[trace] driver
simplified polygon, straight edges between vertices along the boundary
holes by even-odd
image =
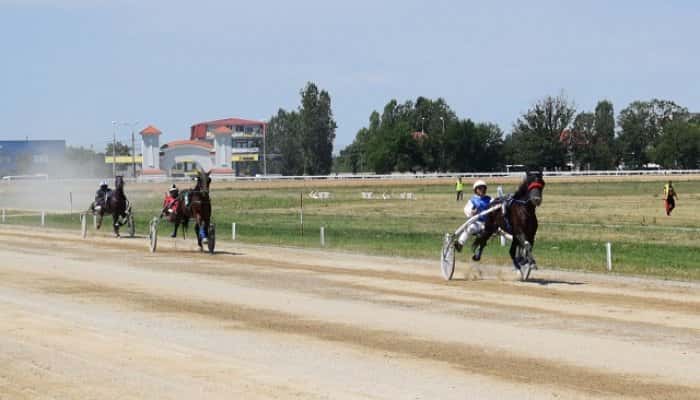
[[[475,215],[488,209],[489,205],[491,201],[491,197],[486,195],[487,189],[487,185],[485,181],[481,180],[474,181],[473,188],[474,194],[464,207],[464,212],[467,218],[468,219]],[[460,253],[467,239],[469,235],[478,235],[484,228],[484,223],[486,219],[486,216],[481,216],[480,218],[468,225],[460,235],[458,239],[455,243],[455,247]]]
[[[107,198],[111,191],[106,180],[100,181],[100,185],[95,195],[95,200],[92,205],[91,208],[92,211],[99,210],[102,208],[105,203]]]
[[[172,185],[166,194],[164,200],[162,213],[168,216],[173,215],[176,213],[178,205],[178,199],[179,191],[176,185],[172,183]]]

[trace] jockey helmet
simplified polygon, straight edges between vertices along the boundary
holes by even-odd
[[[104,180],[100,182],[100,187],[106,187],[108,186],[108,182],[105,180]]]
[[[487,186],[487,185],[485,181],[481,180],[478,180],[474,182],[473,186],[473,190],[476,191],[477,188],[483,186],[486,190]]]
[[[171,193],[179,191],[178,190],[178,189],[175,184],[173,184],[168,191],[169,192]]]

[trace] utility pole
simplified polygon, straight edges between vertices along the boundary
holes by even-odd
[[[266,142],[266,124],[263,124],[263,171],[263,175],[267,176],[267,163]]]
[[[132,150],[132,165],[133,177],[136,178],[135,159],[135,142],[134,127],[132,124],[131,128],[131,132]]]
[[[112,158],[113,170],[113,179],[116,179],[116,135],[117,123],[116,121],[112,121],[113,127],[113,149],[112,153],[113,159]]]
[[[445,148],[446,144],[445,129],[445,119],[441,115],[440,119],[442,123],[442,127],[441,148],[441,168],[446,171],[445,158]]]

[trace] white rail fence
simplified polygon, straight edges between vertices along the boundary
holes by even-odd
[[[326,175],[310,175],[294,176],[272,175],[243,176],[221,175],[211,175],[212,180],[224,182],[243,181],[320,181],[405,180],[444,179],[450,178],[455,179],[459,177],[466,178],[513,178],[522,177],[524,172],[456,172],[452,173],[398,173],[381,175],[372,173],[352,174],[343,173]],[[544,171],[545,177],[595,177],[656,176],[661,177],[691,175],[700,175],[700,168],[691,170],[618,170],[596,171]],[[188,182],[193,180],[189,177],[141,176],[136,178],[124,177],[125,182]],[[83,182],[87,184],[96,183],[103,179],[111,180],[113,177],[97,178],[53,178],[42,175],[39,180],[54,182]],[[0,180],[0,184],[37,183],[37,179],[13,179],[13,177],[4,177]]]

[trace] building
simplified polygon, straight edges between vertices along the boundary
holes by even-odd
[[[266,172],[264,164],[266,122],[237,118],[229,118],[197,123],[191,127],[191,141],[204,141],[210,144],[215,148],[214,152],[218,155],[215,162],[214,172],[225,173],[226,163],[235,175],[253,175]],[[227,152],[230,147],[230,156]],[[225,162],[230,158],[229,163]]]
[[[60,171],[65,161],[65,156],[66,144],[65,140],[0,140],[0,176],[34,174],[44,174],[54,176]]]

